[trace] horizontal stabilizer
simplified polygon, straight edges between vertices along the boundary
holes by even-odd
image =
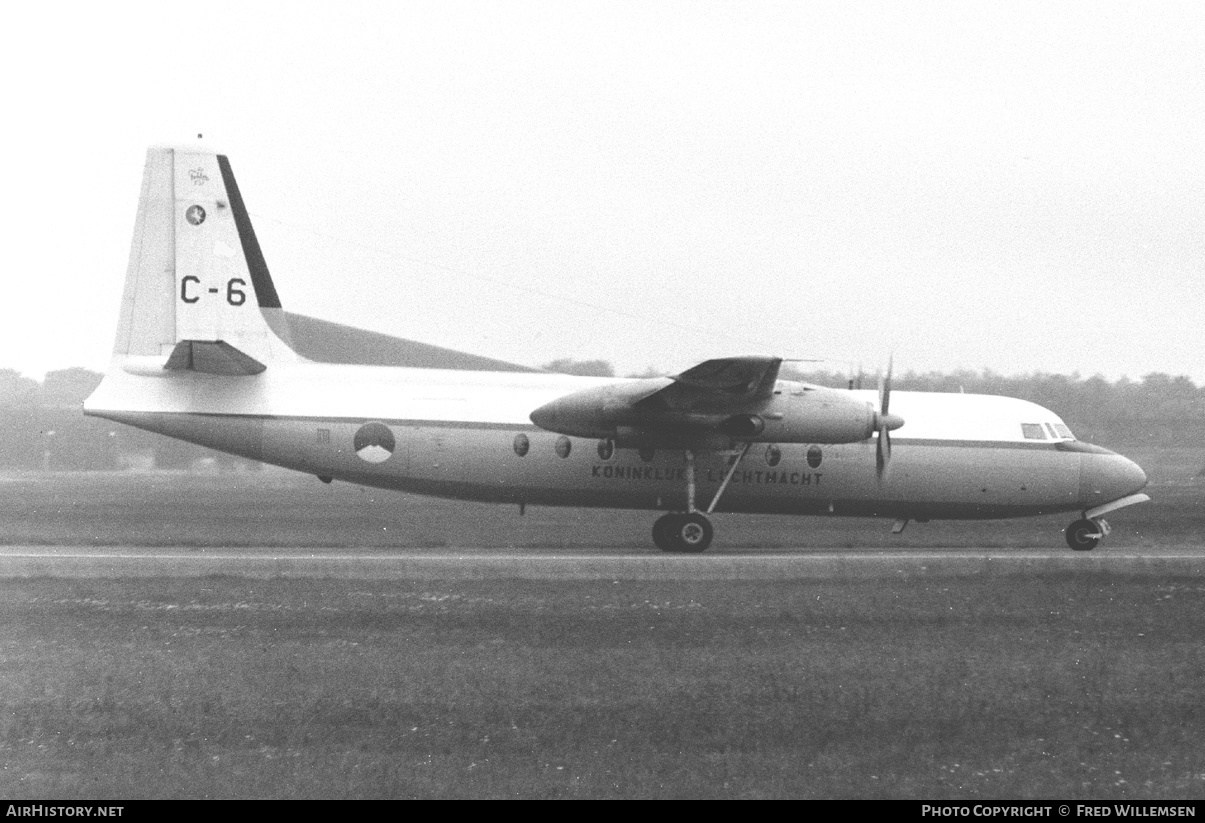
[[[182,340],[177,343],[163,368],[171,370],[186,370],[209,374],[225,376],[246,376],[258,374],[266,370],[267,366],[222,340],[214,341]]]

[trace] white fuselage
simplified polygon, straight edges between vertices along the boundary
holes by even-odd
[[[243,456],[329,478],[417,493],[494,502],[682,510],[688,489],[683,451],[640,452],[542,430],[530,422],[531,411],[567,393],[614,381],[539,373],[467,371],[297,362],[274,364],[261,374],[244,377],[215,376],[193,372],[130,373],[118,361],[86,405],[86,412]],[[981,395],[893,392],[891,409],[907,422],[894,433],[890,470],[882,479],[877,475],[874,439],[850,444],[780,444],[757,441],[737,468],[716,509],[722,511],[888,516],[908,518],[992,518],[1091,508],[1134,493],[1146,483],[1141,469],[1120,455],[1055,434],[1062,421],[1049,410],[1023,400]],[[707,506],[726,474],[733,451],[699,453],[695,473],[699,506]],[[366,447],[367,423],[380,423],[389,431]],[[875,392],[853,392],[871,404]]]

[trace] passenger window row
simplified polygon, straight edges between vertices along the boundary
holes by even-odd
[[[513,450],[521,458],[529,453],[531,446],[530,440],[526,434],[520,433],[513,438]],[[780,447],[770,443],[765,450],[765,462],[773,468],[782,461],[782,453]],[[562,435],[557,438],[554,447],[556,454],[562,458],[567,458],[573,449],[571,439]],[[615,452],[614,442],[608,439],[598,441],[597,452],[600,459],[606,461],[611,459]],[[806,454],[806,461],[811,468],[819,468],[824,454],[819,446],[811,445]],[[640,448],[637,453],[642,461],[650,462],[654,459],[656,452],[650,448]]]

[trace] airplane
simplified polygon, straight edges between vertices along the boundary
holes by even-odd
[[[86,413],[255,460],[342,481],[424,495],[513,504],[641,509],[662,512],[652,525],[653,544],[665,552],[702,553],[713,540],[712,514],[734,512],[891,518],[897,534],[912,520],[1004,518],[1078,511],[1064,535],[1072,550],[1092,550],[1110,530],[1102,515],[1148,500],[1144,470],[1120,454],[1079,440],[1053,411],[1020,399],[988,395],[891,391],[891,367],[876,392],[827,388],[778,377],[782,358],[750,354],[709,360],[672,376],[636,379],[594,378],[558,374],[290,313],[283,308],[227,156],[199,147],[155,146],[148,150],[112,360],[101,383],[85,404]]]

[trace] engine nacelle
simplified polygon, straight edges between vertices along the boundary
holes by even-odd
[[[898,428],[904,421],[892,415],[882,420],[872,405],[843,390],[788,384],[786,389],[756,403],[695,402],[679,407],[641,402],[672,381],[659,377],[590,388],[563,396],[533,411],[530,419],[541,428],[566,435],[595,438],[615,438],[617,434],[639,432],[640,439],[668,443],[689,442],[718,435],[737,441],[791,443],[848,443],[869,439],[883,422],[890,429]]]
[[[766,423],[764,431],[755,439],[781,443],[824,443],[829,444],[857,442],[870,438],[877,428],[877,416],[872,405],[841,390],[808,387],[804,391],[776,396],[770,409],[763,413]]]
[[[633,416],[637,416],[635,405],[638,401],[672,383],[669,378],[647,378],[585,389],[565,395],[538,408],[529,415],[532,422],[543,429],[566,435],[593,438],[614,438],[618,426],[631,425]]]
[[[741,414],[731,416],[718,425],[719,431],[736,438],[747,439],[755,437],[763,432],[765,428],[765,422],[763,418],[757,415],[749,414]]]

